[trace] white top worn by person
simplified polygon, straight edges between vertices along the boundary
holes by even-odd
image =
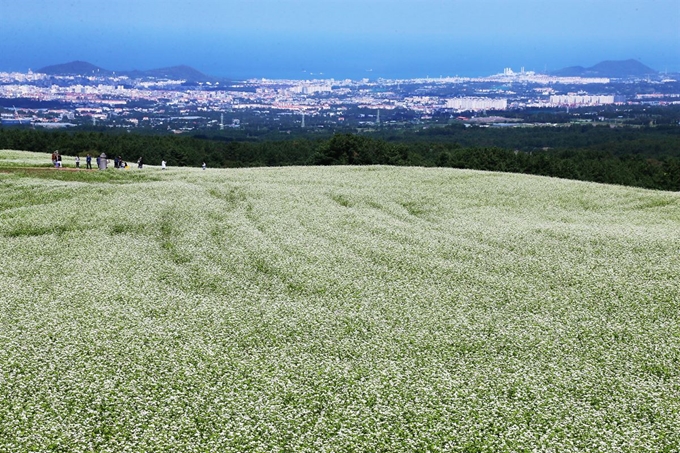
[[[161,169],[164,170],[166,169],[166,161],[164,160],[162,160],[161,165]]]

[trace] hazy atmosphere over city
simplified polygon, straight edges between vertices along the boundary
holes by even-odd
[[[35,0],[28,2],[0,1],[0,70],[23,71],[80,59],[110,70],[146,69],[186,64],[213,76],[236,78],[393,78],[453,76],[478,76],[496,73],[507,67],[546,71],[577,65],[590,66],[604,60],[636,59],[659,71],[680,72],[680,3],[676,0],[514,0],[460,1],[256,0],[252,1],[224,0],[185,1],[173,0],[120,0],[109,2],[82,0]]]

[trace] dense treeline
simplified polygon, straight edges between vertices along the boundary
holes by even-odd
[[[344,134],[335,136],[323,144],[313,158],[313,164],[346,164],[367,165],[376,164],[436,166],[532,174],[564,178],[675,191],[680,190],[680,157],[666,156],[656,159],[636,154],[616,155],[610,152],[587,149],[579,150],[545,150],[534,152],[524,152],[493,147],[489,148],[476,147],[464,148],[458,145],[422,143],[412,144],[394,144],[361,136]]]
[[[593,126],[589,124],[578,124],[569,126],[553,127],[488,128],[474,127],[467,128],[462,124],[452,124],[444,127],[424,129],[416,133],[395,134],[383,133],[382,137],[389,141],[443,143],[457,143],[464,147],[496,147],[524,151],[534,151],[546,149],[584,149],[606,151],[616,155],[638,154],[648,157],[656,157],[669,156],[680,157],[680,126],[634,127]]]
[[[163,158],[172,166],[200,165],[204,162],[211,167],[273,166],[296,165],[372,165],[376,164],[450,167],[524,173],[676,191],[680,190],[680,127],[630,129],[614,129],[583,126],[502,130],[480,129],[474,132],[483,138],[470,143],[464,129],[454,125],[420,134],[417,140],[410,136],[398,141],[395,137],[337,134],[325,139],[298,138],[280,141],[230,141],[224,137],[160,135],[74,131],[43,131],[26,129],[0,128],[0,148],[47,152],[57,149],[65,155],[98,155],[103,152],[109,157],[120,156],[125,160],[134,162],[141,156],[147,164],[159,164]],[[507,146],[514,141],[524,146]],[[454,137],[443,141],[441,137]]]

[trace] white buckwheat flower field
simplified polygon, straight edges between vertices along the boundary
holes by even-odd
[[[296,167],[241,169],[157,168],[95,171],[50,168],[48,155],[0,150],[0,452],[441,452],[680,452],[680,194],[522,175],[432,168],[362,167]]]

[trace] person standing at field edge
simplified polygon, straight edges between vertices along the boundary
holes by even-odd
[[[161,165],[161,169],[164,170],[166,169],[166,161],[164,160],[162,160]]]
[[[142,157],[139,157],[137,164],[138,162],[138,168],[141,169],[143,168],[143,161]]]
[[[92,169],[91,160],[92,162],[92,156],[88,153],[86,157],[86,169]]]
[[[52,163],[55,168],[56,168],[57,164],[57,152],[56,150],[52,153],[51,157]]]
[[[62,168],[62,155],[59,153],[57,153],[57,168]]]
[[[202,164],[202,169],[205,170],[206,170],[206,164],[204,161]]]
[[[80,168],[79,166],[80,162],[80,158],[79,155],[76,155],[75,158],[75,166],[78,170]]]

